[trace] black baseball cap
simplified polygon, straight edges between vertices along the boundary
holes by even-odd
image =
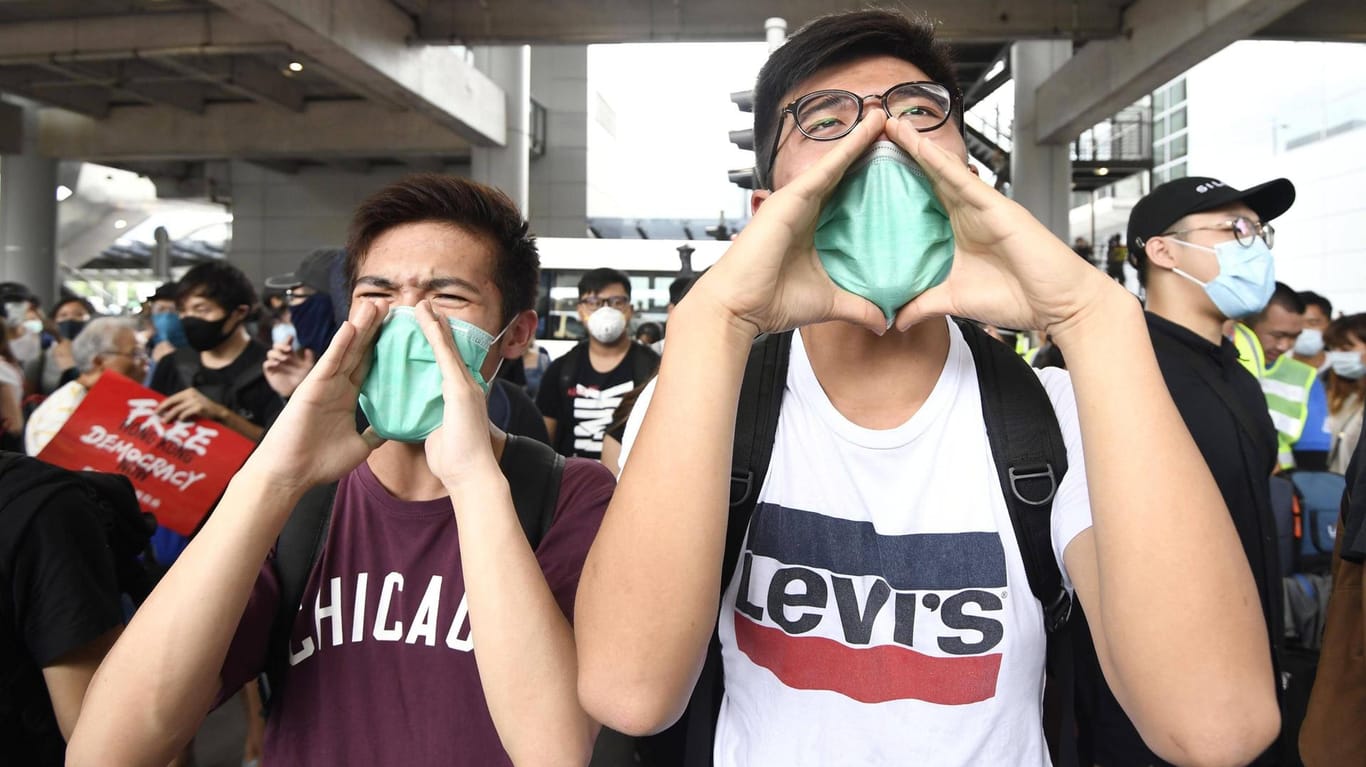
[[[1215,209],[1240,202],[1252,209],[1264,224],[1287,211],[1295,201],[1295,188],[1288,179],[1280,178],[1243,190],[1239,190],[1217,179],[1206,177],[1185,177],[1168,182],[1157,187],[1139,201],[1132,210],[1127,230],[1130,253],[1142,258],[1144,246],[1149,238],[1163,234],[1177,221],[1187,215]]]
[[[333,290],[331,277],[334,266],[344,259],[344,251],[337,249],[320,249],[312,252],[302,260],[295,271],[270,277],[265,280],[265,288],[273,290],[288,290],[305,285],[321,293],[331,294]]]

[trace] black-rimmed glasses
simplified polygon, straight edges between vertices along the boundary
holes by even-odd
[[[1273,247],[1275,231],[1273,226],[1268,223],[1255,222],[1243,216],[1238,216],[1230,220],[1214,225],[1167,232],[1160,236],[1171,236],[1183,234],[1193,231],[1232,231],[1237,242],[1244,248],[1250,247],[1255,243],[1255,238],[1261,237],[1269,249]]]
[[[631,305],[631,299],[627,296],[621,296],[619,295],[606,297],[586,296],[580,298],[578,303],[592,310],[595,310],[605,305],[618,310],[624,310]]]
[[[889,119],[909,120],[918,132],[926,133],[937,129],[949,120],[954,105],[951,91],[940,83],[929,81],[915,81],[894,85],[882,94],[858,95],[848,91],[832,89],[816,91],[797,98],[781,110],[767,169],[771,177],[787,114],[791,114],[798,130],[809,139],[820,141],[833,141],[848,135],[863,118],[866,99],[878,98]]]

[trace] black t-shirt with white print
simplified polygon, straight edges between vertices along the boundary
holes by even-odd
[[[600,459],[604,434],[613,421],[613,415],[624,396],[645,382],[645,378],[635,380],[636,370],[657,365],[657,355],[634,342],[618,366],[605,373],[594,370],[588,356],[588,346],[585,342],[554,361],[545,372],[536,401],[537,406],[545,416],[556,420],[554,447],[562,455]],[[655,358],[652,365],[641,365],[633,357],[644,354]],[[566,363],[573,366],[569,380],[565,382],[563,373]]]

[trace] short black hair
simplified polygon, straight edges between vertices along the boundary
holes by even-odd
[[[962,96],[949,47],[936,39],[933,23],[924,16],[912,16],[888,9],[870,9],[822,16],[803,26],[771,55],[760,71],[753,93],[755,157],[759,183],[771,189],[772,169],[769,164],[783,105],[780,100],[792,89],[820,71],[838,64],[883,55],[905,60],[923,71],[928,78],[945,86],[950,91],[953,120],[962,128]]]
[[[176,297],[177,307],[181,308],[189,298],[198,296],[211,300],[230,314],[240,305],[254,309],[257,303],[257,293],[251,281],[242,270],[225,261],[208,261],[192,268],[177,282]]]
[[[502,295],[502,322],[508,323],[520,312],[534,309],[539,286],[540,262],[534,235],[530,233],[529,225],[511,199],[502,191],[466,178],[436,173],[411,174],[386,186],[364,201],[353,214],[346,248],[345,270],[348,294],[354,286],[360,264],[376,240],[387,231],[404,224],[430,222],[461,227],[487,237],[496,249],[496,262],[493,266],[493,282]]]
[[[658,323],[652,322],[644,322],[636,330],[636,334],[637,340],[643,336],[646,338],[645,343],[655,343],[662,339],[663,335],[663,329]]]
[[[93,317],[97,315],[98,313],[92,303],[84,297],[69,294],[63,296],[58,302],[53,305],[51,315],[55,317],[62,307],[71,303],[79,303],[85,312]]]
[[[580,297],[596,293],[613,284],[619,284],[623,286],[628,297],[631,295],[631,285],[629,276],[625,272],[615,269],[603,267],[594,269],[585,273],[578,283],[578,292]]]
[[[1277,281],[1272,295],[1268,301],[1267,307],[1274,305],[1279,306],[1287,312],[1300,315],[1304,314],[1306,306],[1297,293],[1285,283]],[[1266,309],[1264,308],[1257,318],[1260,318],[1265,315]]]
[[[1322,295],[1312,291],[1302,291],[1297,294],[1299,298],[1304,304],[1306,309],[1311,306],[1316,306],[1321,310],[1325,317],[1331,320],[1332,316],[1332,304],[1327,298]]]

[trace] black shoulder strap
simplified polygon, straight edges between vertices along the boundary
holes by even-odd
[[[732,456],[731,489],[721,579],[722,593],[727,588],[729,575],[734,571],[746,531],[770,464],[787,376],[792,336],[790,332],[761,336],[753,344],[744,373],[738,400]],[[711,767],[715,728],[724,692],[723,668],[719,638],[714,630],[706,656],[684,717],[675,727],[681,728],[684,742],[683,763],[689,767]]]
[[[726,586],[726,579],[735,567],[745,531],[757,502],[771,459],[786,380],[793,330],[780,334],[760,336],[753,344],[743,377],[738,401],[732,457],[730,505],[722,572],[723,592]]]
[[[660,363],[660,356],[650,348],[633,342],[630,351],[632,358],[632,365],[633,385],[637,387],[642,386],[656,374]]]
[[[499,467],[508,481],[514,506],[532,549],[536,549],[553,521],[566,459],[549,446],[532,438],[508,434]]]
[[[975,323],[961,320],[957,323],[972,353],[977,373],[986,431],[1032,592],[1043,607],[1046,631],[1051,635],[1065,624],[1071,610],[1071,600],[1063,586],[1061,573],[1054,556],[1051,535],[1051,506],[1067,468],[1066,449],[1050,399],[1034,371],[1012,350],[988,336]]]
[[[1046,666],[1051,678],[1045,689],[1045,735],[1056,767],[1076,767],[1080,764],[1076,720],[1076,677],[1072,630],[1068,623],[1073,601],[1066,591],[1052,546],[1051,515],[1053,501],[1068,468],[1066,448],[1051,400],[1034,370],[1011,349],[991,338],[974,323],[958,319],[957,324],[974,357],[988,439],[1030,587],[1041,606],[1047,637]]]
[[[563,355],[559,373],[559,393],[561,397],[567,397],[570,388],[577,379],[577,374],[579,362],[587,342],[578,343]]]
[[[199,353],[190,347],[180,347],[171,356],[180,379],[180,384],[186,388],[194,387],[196,375],[201,366]]]
[[[267,682],[261,696],[267,708],[283,689],[288,669],[289,637],[311,570],[321,553],[328,535],[337,487],[337,482],[311,488],[295,507],[277,539],[274,567],[279,585],[279,598],[276,614],[271,627],[264,675]]]

